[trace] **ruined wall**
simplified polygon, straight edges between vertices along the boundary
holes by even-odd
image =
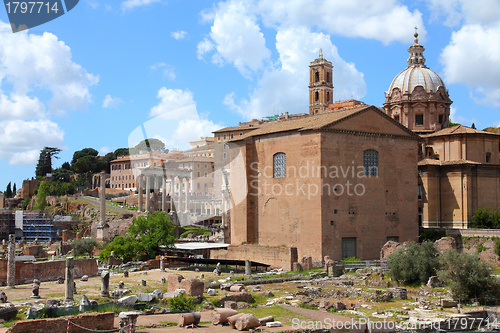
[[[35,278],[41,281],[48,281],[55,280],[60,276],[65,277],[66,260],[58,260],[56,261],[28,262],[16,262],[16,271],[15,275],[16,279],[15,284],[22,284],[31,283]],[[77,259],[75,262],[74,275],[76,279],[84,275],[92,276],[96,276],[98,272],[97,263],[95,259]],[[0,284],[7,279],[7,259],[0,259]]]
[[[244,245],[230,245],[227,250],[210,250],[210,259],[249,260],[270,265],[276,268],[283,268],[288,270],[292,270],[292,263],[298,261],[297,250],[295,247],[288,247],[280,246],[282,247],[263,246],[251,244]]]
[[[93,330],[101,330],[101,331],[114,329],[114,312],[107,312],[105,313],[86,313],[71,317],[49,318],[45,319],[25,320],[19,321],[12,325],[7,331],[9,333],[37,333],[41,332],[48,333],[58,333],[67,331],[68,318],[71,322],[88,329],[83,329],[71,324],[70,325],[68,332],[73,333],[87,333]]]

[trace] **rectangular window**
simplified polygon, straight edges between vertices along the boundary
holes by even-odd
[[[222,140],[221,139],[221,135],[219,133],[218,137],[218,141]]]
[[[197,177],[200,177],[200,172],[198,170],[197,174]]]
[[[418,200],[422,200],[423,190],[422,184],[418,184]]]
[[[232,132],[230,135],[231,140],[232,139],[234,139],[234,135]]]
[[[224,141],[225,140],[227,139],[227,135],[225,133],[223,136]]]
[[[226,159],[227,156],[225,152],[223,154],[223,159]]]
[[[439,115],[438,118],[438,122],[441,124],[443,124],[443,119],[444,119],[443,115]]]
[[[424,118],[423,114],[418,114],[416,115],[415,116],[415,124],[418,125],[424,125]]]

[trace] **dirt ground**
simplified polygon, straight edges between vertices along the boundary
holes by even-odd
[[[151,292],[156,289],[167,292],[167,285],[160,282],[161,278],[173,273],[181,274],[186,278],[198,278],[202,272],[188,271],[180,271],[168,269],[164,272],[157,269],[147,271],[131,272],[126,279],[121,272],[110,275],[110,290],[116,289],[119,282],[123,281],[126,289],[130,289],[133,295],[140,292]],[[33,304],[40,302],[44,303],[49,299],[58,299],[63,300],[65,295],[65,285],[53,282],[44,282],[40,285],[39,294],[41,298],[37,300],[30,298],[33,285],[16,285],[16,289],[8,289],[4,287],[0,287],[7,294],[8,302],[17,305],[23,304],[28,302]],[[163,327],[167,322],[176,324],[179,314],[158,314],[154,315],[140,315],[137,324],[138,328],[137,333],[188,332],[188,329],[175,326]],[[84,293],[91,301],[93,299],[102,302],[107,299],[100,297],[101,281],[100,276],[91,277],[86,281],[76,280],[77,292],[73,297],[77,304]],[[286,307],[303,320],[315,321],[334,317],[338,320],[350,320],[350,318],[323,312],[293,307]],[[201,325],[190,330],[197,332],[235,332],[235,330],[225,326],[215,326],[211,324],[211,311],[203,311],[201,319]],[[205,282],[209,279],[218,280],[226,277],[230,274],[224,273],[218,277],[211,272],[204,272]],[[278,328],[263,328],[263,332],[275,332],[293,330],[292,326],[285,326]],[[141,280],[146,280],[147,286],[141,286]],[[8,329],[0,327],[0,333],[4,333]],[[115,318],[115,327],[118,327],[118,318]]]

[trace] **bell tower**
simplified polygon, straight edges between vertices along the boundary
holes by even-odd
[[[323,58],[322,49],[319,52],[319,57],[310,63],[309,103],[309,114],[312,115],[317,114],[326,109],[333,101],[333,64]]]

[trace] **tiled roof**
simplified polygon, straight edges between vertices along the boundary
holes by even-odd
[[[260,127],[262,125],[260,124],[241,124],[243,125],[228,127],[226,127],[213,132],[214,133],[227,132],[231,131],[235,131],[251,129],[255,129]]]
[[[327,126],[351,117],[356,114],[361,113],[370,109],[375,110],[392,121],[393,121],[396,126],[399,126],[411,135],[414,136],[416,135],[405,127],[399,124],[387,116],[376,107],[369,105],[361,105],[361,106],[349,109],[329,111],[324,111],[319,114],[301,118],[288,120],[271,122],[268,124],[248,133],[229,141],[238,141],[249,137],[295,130],[299,131],[312,130],[318,130]]]
[[[445,135],[450,135],[469,134],[473,134],[494,135],[500,135],[500,134],[483,131],[475,129],[461,125],[457,125],[451,127],[445,128],[431,134],[423,135],[421,136],[424,137],[433,137]]]
[[[460,160],[442,161],[434,159],[424,159],[418,162],[419,167],[420,166],[427,165],[435,165],[439,166],[450,165],[476,165],[481,164],[481,163],[469,160]]]

